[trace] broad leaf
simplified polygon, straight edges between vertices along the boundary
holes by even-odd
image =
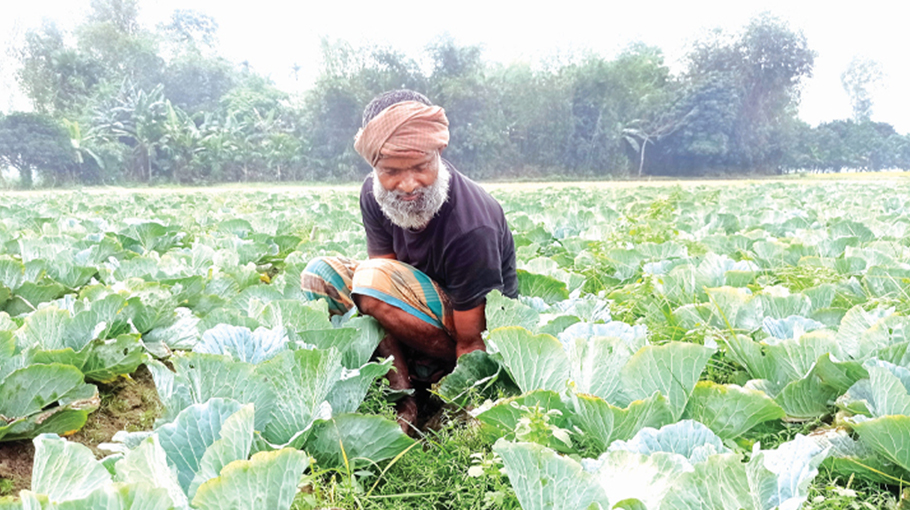
[[[203,333],[201,342],[192,347],[194,352],[213,354],[226,354],[237,360],[253,364],[257,364],[272,358],[278,353],[288,349],[288,339],[286,331],[281,327],[270,329],[260,327],[251,332],[248,328],[222,324]]]
[[[52,434],[42,434],[34,439],[35,451],[34,463],[32,470],[31,491],[46,495],[51,501],[56,502],[81,499],[111,482],[111,474],[95,458],[93,453],[85,446],[67,441]]]
[[[145,484],[165,491],[170,502],[179,507],[185,507],[188,502],[187,497],[178,481],[177,473],[170,468],[167,461],[167,454],[161,446],[157,435],[153,434],[142,441],[133,449],[125,454],[115,465],[115,481],[132,484]]]
[[[620,440],[612,443],[609,448],[608,452],[624,451],[646,455],[650,455],[656,452],[673,453],[681,456],[693,464],[707,460],[709,456],[718,454],[731,453],[719,437],[703,424],[690,420],[685,420],[662,427],[658,430],[653,428],[644,428],[636,433],[634,437],[627,441]]]
[[[328,406],[325,402],[334,385],[340,378],[342,372],[341,355],[336,349],[326,351],[318,350],[307,350],[287,351],[256,367],[256,374],[266,379],[271,387],[273,394],[282,396],[272,406],[272,419],[262,432],[263,438],[273,445],[285,445],[293,441],[293,446],[300,447],[305,442],[306,436],[315,419],[322,418]]]
[[[568,358],[560,342],[550,335],[533,335],[522,327],[505,327],[490,332],[489,340],[500,354],[511,376],[523,393],[540,389],[560,392],[564,390],[569,379],[571,370]]]
[[[800,508],[807,498],[810,483],[818,473],[818,467],[826,457],[828,451],[805,436],[798,435],[796,439],[780,445],[777,449],[761,451],[754,447],[752,457],[745,467],[753,502],[753,507],[757,510],[770,510],[776,508],[782,510]]]
[[[584,433],[586,438],[590,441],[603,453],[613,441],[629,439],[645,427],[658,428],[673,422],[673,417],[666,398],[657,391],[647,399],[634,401],[626,408],[619,408],[596,396],[581,394],[572,397],[573,411],[569,416],[570,421]]]
[[[478,350],[463,355],[458,358],[456,366],[452,373],[441,380],[435,387],[436,393],[446,401],[455,403],[459,405],[464,405],[474,393],[481,394],[501,380],[507,385],[512,382],[503,373],[502,366],[485,351]]]
[[[626,400],[623,404],[648,397],[655,391],[660,391],[667,399],[674,416],[677,420],[681,415],[700,375],[714,351],[713,349],[693,344],[679,342],[671,342],[660,346],[648,346],[638,351],[622,369],[620,374]]]
[[[405,434],[397,423],[382,417],[356,414],[339,414],[328,420],[317,422],[305,446],[305,450],[316,459],[317,464],[323,468],[352,468],[369,466],[386,459],[393,458],[415,442]]]
[[[565,283],[549,276],[533,273],[518,269],[519,294],[523,296],[538,297],[542,299],[548,304],[552,304],[569,298],[569,294]]]
[[[128,485],[114,484],[103,487],[95,491],[85,498],[77,500],[72,500],[54,505],[53,510],[170,510],[175,508],[166,490],[152,487],[144,483],[139,483]]]
[[[219,477],[208,481],[201,485],[192,501],[193,507],[199,510],[220,510],[228,508],[236,510],[257,510],[264,509],[285,510],[290,508],[296,493],[300,477],[309,464],[307,454],[291,449],[284,449],[276,451],[255,453],[250,461],[243,460],[232,462],[223,469]]]
[[[151,372],[162,403],[165,409],[159,423],[171,423],[182,410],[194,404],[202,404],[213,398],[232,399],[243,404],[252,403],[255,409],[255,430],[264,430],[272,419],[278,398],[266,374],[256,374],[256,366],[242,362],[234,361],[225,356],[196,353],[190,353],[171,358],[176,374],[160,363],[152,361],[147,364]]]
[[[736,439],[761,423],[771,420],[782,419],[785,415],[784,410],[763,392],[746,389],[736,385],[722,385],[708,381],[702,381],[697,383],[687,403],[686,409],[682,416],[685,419],[692,419],[705,425],[723,439]]]
[[[71,434],[82,428],[86,421],[88,414],[100,405],[97,388],[92,385],[83,383],[83,376],[76,367],[60,364],[34,364],[14,371],[0,383],[0,414],[4,419],[0,421],[0,441],[9,441],[30,438],[42,433]]]
[[[264,324],[270,327],[284,327],[287,331],[295,333],[301,331],[317,329],[328,329],[332,327],[328,317],[328,311],[326,301],[306,302],[283,300],[276,300],[267,304],[258,318]]]
[[[357,369],[352,370],[343,368],[340,378],[334,385],[326,398],[334,414],[355,412],[363,401],[369,389],[375,380],[387,374],[392,367],[392,359],[387,359],[380,363],[368,363]]]
[[[872,419],[863,419],[863,417],[857,417],[857,422],[852,425],[862,441],[874,449],[878,454],[910,472],[910,416],[898,415],[891,415]]]
[[[661,502],[668,491],[691,471],[692,467],[685,457],[679,454],[660,451],[642,453],[624,450],[613,450],[600,456],[596,461],[588,463],[585,467],[594,474],[596,481],[600,485],[611,502],[642,505],[637,508],[659,508]],[[592,468],[599,464],[597,470]]]
[[[497,289],[488,293],[485,309],[487,327],[488,331],[492,331],[501,327],[514,326],[518,326],[523,327],[529,331],[536,332],[540,320],[539,312],[515,299],[512,299],[502,295]]]
[[[610,508],[606,495],[591,473],[587,473],[577,461],[560,456],[550,449],[534,443],[511,443],[500,439],[494,446],[494,450],[502,459],[517,497],[524,510],[589,510],[593,508]]]
[[[821,466],[831,471],[835,475],[846,479],[852,476],[884,484],[893,483],[895,479],[905,476],[905,472],[899,467],[878,455],[874,449],[862,441],[853,439],[849,433],[843,428],[816,430],[808,437],[830,452]]]
[[[210,455],[205,463],[209,476],[215,476],[222,466],[233,460],[246,459],[252,442],[253,423],[252,408],[248,406],[241,415],[241,404],[235,401],[214,398],[203,404],[195,404],[181,411],[174,422],[162,426],[157,432],[161,446],[167,456],[169,464],[175,466],[181,488],[189,494],[196,475],[201,472],[208,449],[221,439],[220,446]],[[229,426],[229,421],[237,414],[239,415]]]

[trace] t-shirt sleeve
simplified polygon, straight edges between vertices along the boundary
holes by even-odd
[[[392,235],[385,225],[385,218],[372,192],[372,177],[368,177],[365,181],[360,194],[360,206],[362,215],[362,219],[365,230],[367,242],[367,251],[369,256],[386,255],[394,252]]]
[[[497,230],[491,227],[479,227],[460,236],[447,247],[445,255],[447,263],[446,279],[449,283],[446,290],[450,298],[453,309],[459,311],[469,310],[483,304],[487,293],[494,289],[503,290],[502,257],[500,246],[500,236]]]

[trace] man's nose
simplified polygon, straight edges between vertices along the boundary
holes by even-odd
[[[420,186],[419,182],[418,182],[413,173],[409,172],[402,177],[399,183],[398,188],[402,193],[410,194],[417,190]]]

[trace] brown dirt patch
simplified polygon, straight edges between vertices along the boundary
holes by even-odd
[[[120,378],[110,384],[98,384],[101,403],[99,409],[89,415],[86,425],[78,432],[67,439],[86,445],[100,458],[110,453],[97,448],[98,444],[111,441],[114,434],[121,430],[135,431],[144,430],[151,430],[155,420],[160,416],[162,407],[151,374],[143,364],[130,378]],[[4,443],[0,443],[0,497],[7,495],[18,495],[19,491],[30,488],[34,449],[32,441],[24,440]]]
[[[110,453],[97,448],[98,444],[111,441],[115,433],[121,430],[132,431],[151,430],[155,421],[161,414],[161,404],[151,374],[145,365],[141,365],[129,378],[120,378],[110,384],[98,384],[101,398],[101,407],[89,416],[86,425],[69,439],[87,446],[100,458]]]
[[[21,490],[30,488],[32,466],[34,454],[34,447],[31,441],[21,440],[0,443],[0,496],[17,495]]]

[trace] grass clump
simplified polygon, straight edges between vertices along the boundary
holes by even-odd
[[[905,510],[910,507],[909,494],[905,494],[903,499],[891,487],[850,477],[846,480],[835,477],[822,470],[809,489],[808,501],[802,506],[803,510]]]
[[[466,510],[519,509],[519,505],[505,475],[499,472],[500,466],[491,449],[491,445],[483,436],[474,421],[446,420],[446,425],[440,431],[430,431],[413,447],[403,455],[385,465],[348,474],[337,470],[320,470],[318,466],[304,479],[302,491],[295,500],[293,510],[310,510],[333,508],[349,510],[370,509],[393,509],[432,510],[457,508]]]
[[[9,479],[5,478],[0,478],[0,497],[6,496],[13,495],[15,490],[15,485],[13,481]]]

